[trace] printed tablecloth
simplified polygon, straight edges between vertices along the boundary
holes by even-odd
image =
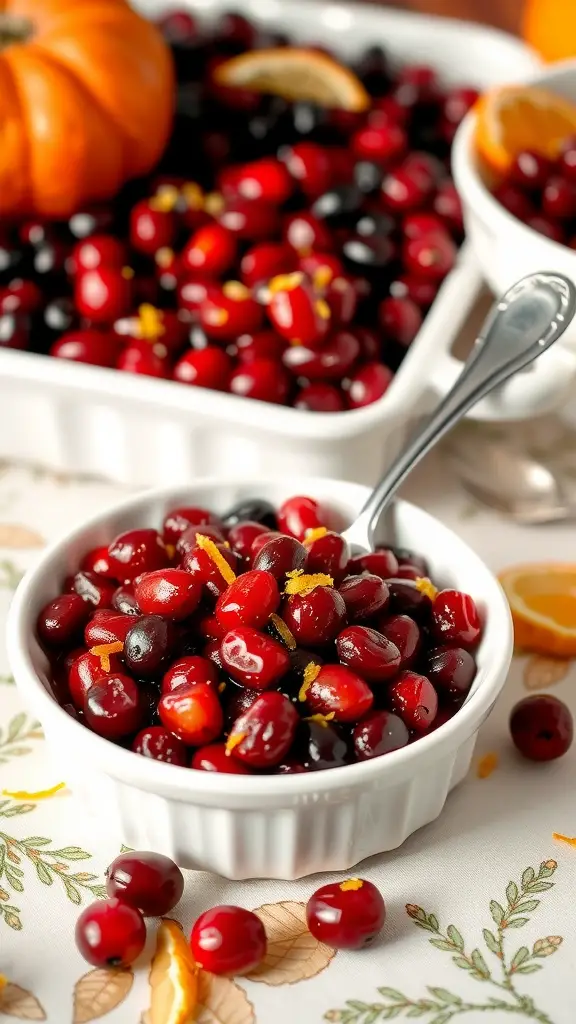
[[[304,927],[304,903],[314,889],[335,875],[291,883],[263,881],[237,883],[194,872],[187,873],[185,896],[174,913],[187,931],[200,911],[217,903],[236,903],[260,911],[269,933],[269,954],[263,969],[249,980],[203,979],[199,1024],[379,1024],[390,1019],[428,1024],[504,1024],[508,1021],[572,1024],[576,1021],[576,849],[553,839],[552,832],[576,835],[576,747],[558,762],[540,766],[522,761],[511,746],[506,725],[510,708],[521,696],[550,688],[576,711],[576,669],[568,663],[533,657],[516,657],[507,686],[493,714],[482,729],[471,774],[450,797],[441,818],[411,837],[400,850],[364,862],[357,872],[379,885],[389,910],[383,936],[371,949],[357,953],[335,952],[313,940]],[[68,789],[50,799],[32,802],[0,795],[0,971],[10,982],[0,995],[0,1023],[12,1019],[70,1024],[101,1020],[106,1024],[139,1024],[148,1002],[148,962],[154,943],[152,923],[149,947],[133,971],[92,971],[76,951],[73,935],[78,909],[103,893],[104,868],[120,850],[120,837],[97,834]],[[0,465],[0,628],[2,632],[12,590],[45,542],[121,496],[122,487]],[[455,528],[494,569],[525,560],[565,560],[574,556],[573,526],[522,529],[472,504],[451,479],[441,456],[432,457],[410,483],[406,495]],[[37,792],[58,782],[38,724],[23,704],[10,676],[2,640],[0,644],[0,790]],[[478,778],[477,763],[486,752],[498,753],[498,768],[487,778]]]

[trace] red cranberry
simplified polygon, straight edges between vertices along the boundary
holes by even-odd
[[[49,354],[54,357],[110,368],[116,366],[119,353],[119,342],[116,336],[96,330],[86,329],[65,333],[50,347]]]
[[[398,562],[394,552],[390,549],[380,549],[373,552],[368,552],[354,557],[349,560],[347,571],[349,575],[358,575],[365,573],[379,577],[384,580],[395,577],[398,570]]]
[[[382,123],[368,123],[352,135],[351,144],[353,151],[357,158],[361,160],[369,160],[382,164],[389,164],[397,160],[406,151],[408,143],[407,135],[403,128],[392,120],[387,120],[384,114]]]
[[[38,311],[43,302],[43,296],[39,287],[34,282],[15,277],[8,285],[6,289],[0,292],[0,313],[18,314],[23,316],[32,314]]]
[[[19,350],[24,350],[28,348],[30,332],[30,321],[28,317],[10,314],[2,314],[0,317],[0,348],[4,347]]]
[[[126,635],[123,654],[127,667],[138,678],[154,676],[163,665],[167,657],[171,652],[174,639],[173,628],[170,622],[158,614],[142,615],[135,621]]]
[[[327,335],[330,325],[330,310],[325,301],[319,298],[301,271],[277,276],[270,281],[268,286],[270,295],[268,307],[268,316],[278,333],[289,340],[297,339],[302,345],[314,345]]]
[[[340,883],[330,883],[318,889],[309,900],[306,909],[307,924],[310,931],[317,940],[337,949],[360,949],[370,944],[383,927],[386,915],[386,908],[379,890],[369,881],[357,879],[350,879]]]
[[[167,556],[165,546],[160,535],[156,530],[146,528],[129,530],[117,536],[109,546],[108,551],[110,562],[110,569],[118,580],[123,581],[131,580],[145,572],[149,572],[165,567],[167,563]]]
[[[143,199],[132,208],[130,216],[130,243],[133,249],[147,255],[154,255],[159,249],[171,247],[176,237],[177,223],[174,212],[170,209],[165,209],[163,201],[159,196],[151,199]]]
[[[240,363],[245,364],[253,363],[257,360],[271,360],[276,363],[280,363],[287,341],[271,330],[241,335],[234,341],[234,350]]]
[[[219,598],[216,607],[216,616],[221,626],[228,631],[239,626],[250,626],[255,629],[264,626],[270,615],[276,611],[280,602],[280,596],[276,579],[270,572],[256,569],[247,572],[238,577]]]
[[[292,595],[285,600],[281,614],[286,624],[298,643],[304,646],[321,646],[334,640],[342,628],[346,615],[346,606],[340,593],[331,587],[318,586],[309,593]]]
[[[295,344],[288,347],[283,354],[283,363],[295,375],[305,377],[312,381],[321,380],[340,380],[347,375],[360,355],[360,343],[353,333],[343,330],[331,335],[320,347]]]
[[[433,648],[428,654],[425,671],[427,676],[435,687],[440,696],[455,700],[463,698],[469,691],[476,674],[476,662],[470,653],[462,648],[446,646]]]
[[[232,368],[232,363],[228,355],[223,351],[215,346],[210,346],[200,350],[190,350],[183,355],[175,366],[173,374],[175,380],[191,385],[222,391],[227,390]]]
[[[509,174],[511,181],[522,188],[533,190],[540,190],[545,186],[551,172],[551,165],[549,160],[537,152],[529,150],[525,150],[518,153],[514,159]]]
[[[336,585],[341,582],[346,574],[349,558],[349,548],[347,543],[341,535],[332,531],[327,531],[321,536],[307,543],[308,555],[307,573],[325,573],[332,577]]]
[[[397,715],[385,710],[372,712],[364,718],[354,728],[352,735],[355,755],[358,761],[367,760],[387,754],[408,744],[410,739],[410,734],[403,720]]]
[[[65,646],[74,642],[80,635],[90,612],[90,607],[77,593],[72,594],[64,594],[50,601],[39,613],[37,626],[39,634],[44,643],[57,646]]]
[[[342,325],[350,324],[353,320],[356,312],[358,297],[354,281],[343,275],[333,276],[324,290],[324,296],[330,308],[332,323]]]
[[[387,585],[380,577],[364,573],[358,576],[350,576],[339,586],[339,592],[344,601],[349,621],[357,621],[371,617],[377,613],[382,611],[387,607],[389,600],[389,593]]]
[[[149,726],[138,733],[132,744],[132,750],[145,757],[159,761],[184,767],[188,764],[187,750],[185,745],[162,726]]]
[[[87,725],[99,735],[112,740],[121,739],[140,728],[143,716],[143,706],[137,684],[131,677],[119,673],[115,675],[103,676],[85,693],[84,712]]]
[[[412,170],[401,166],[385,175],[381,188],[381,198],[386,208],[395,213],[406,213],[420,208],[427,202],[430,192],[429,183]]]
[[[564,177],[572,181],[576,180],[576,137],[570,136],[564,143],[559,163],[559,168]]]
[[[264,570],[268,575],[272,575],[279,585],[284,584],[286,574],[295,570],[304,568],[308,559],[308,553],[304,545],[294,538],[278,534],[267,541],[265,533],[260,538],[256,538],[256,543],[261,540],[264,542],[260,547],[258,552],[253,561],[253,570]],[[261,624],[264,624],[264,617]]]
[[[442,103],[442,117],[453,126],[458,126],[465,116],[475,103],[478,98],[479,94],[477,90],[465,87],[454,87],[447,92]]]
[[[252,288],[282,272],[288,272],[295,269],[294,253],[285,244],[276,242],[262,242],[250,248],[242,258],[240,265],[240,273],[242,281],[248,287]]]
[[[421,309],[425,311],[430,307],[436,296],[438,289],[438,283],[418,277],[414,275],[404,273],[398,275],[394,281],[390,284],[390,293],[392,297],[400,299],[407,299],[415,303]]]
[[[101,266],[95,269],[78,274],[75,281],[74,302],[79,313],[95,324],[109,324],[120,318],[129,315],[132,303],[132,283],[131,278],[115,267]]]
[[[82,911],[76,923],[75,934],[76,944],[82,956],[91,964],[98,968],[115,967],[128,967],[134,962],[143,950],[146,942],[146,929],[143,917],[137,909],[116,898],[111,898],[93,903]]]
[[[103,610],[96,612],[86,626],[84,632],[85,643],[89,647],[112,644],[119,642],[124,643],[127,635],[134,624],[134,615],[118,614],[112,611]]]
[[[461,236],[463,229],[463,221],[462,204],[458,193],[452,181],[446,181],[439,186],[433,201],[433,209],[444,221],[447,226],[454,232]]]
[[[521,220],[525,221],[536,212],[533,204],[529,197],[517,186],[507,182],[503,182],[494,189],[493,195],[502,206],[511,214]]]
[[[403,249],[403,261],[408,271],[434,281],[441,281],[455,264],[457,252],[455,244],[447,234],[439,234],[406,240]]]
[[[72,585],[73,591],[78,594],[87,602],[95,607],[103,609],[111,608],[113,596],[116,588],[114,583],[87,571],[82,571],[77,573],[73,578]]]
[[[191,314],[196,319],[201,305],[205,298],[212,283],[209,278],[201,278],[195,275],[193,280],[185,280],[179,284],[177,295],[179,308]]]
[[[429,103],[438,99],[439,87],[436,71],[427,65],[405,65],[400,71],[398,77],[398,84],[400,88],[408,86],[407,93],[411,90],[411,98],[413,103]]]
[[[206,596],[215,601],[226,589],[228,584],[216,564],[207,552],[199,547],[195,547],[183,556],[182,567],[202,582]],[[238,556],[223,544],[217,544],[217,549],[235,572],[238,567]]]
[[[213,522],[202,524],[198,526],[189,526],[180,536],[176,545],[176,556],[184,557],[196,547],[198,543],[198,538],[203,536],[214,541],[218,545],[224,544],[224,536],[222,527]],[[189,566],[181,566],[190,572]]]
[[[122,672],[122,663],[117,655],[113,654],[108,655],[108,662],[106,663],[103,658],[87,651],[76,657],[69,669],[68,676],[68,687],[74,706],[83,711],[86,694],[95,683],[107,675],[116,675]],[[103,662],[108,665],[108,669],[103,667]]]
[[[200,602],[201,592],[201,584],[188,573],[180,569],[168,568],[142,574],[135,584],[135,597],[142,612],[147,615],[162,615],[175,620],[184,619],[194,611]]]
[[[314,198],[324,193],[329,187],[332,181],[331,152],[316,143],[303,141],[289,147],[282,151],[281,156],[291,176],[297,181],[300,188],[308,198]]]
[[[251,774],[250,769],[237,759],[234,759],[228,755],[225,743],[214,743],[202,747],[194,753],[190,766],[192,769],[228,774],[247,775]]]
[[[293,188],[293,181],[284,164],[276,158],[270,157],[265,157],[258,160],[244,164],[240,166],[227,169],[222,176],[221,187],[225,196],[239,197],[251,201],[263,202],[278,206],[283,204],[291,195]]]
[[[285,404],[291,386],[288,376],[283,368],[274,359],[266,358],[257,358],[248,363],[242,363],[232,374],[229,381],[229,388],[233,394],[275,404]]]
[[[556,759],[564,755],[571,746],[573,738],[573,719],[570,711],[564,703],[552,695],[534,695],[525,698],[517,703],[512,710],[510,718],[510,732],[515,746],[525,758],[535,761],[547,761]]]
[[[563,244],[565,240],[564,231],[561,224],[548,217],[538,214],[526,219],[527,226],[556,242]]]
[[[145,375],[165,380],[169,373],[169,368],[166,359],[167,352],[165,346],[161,343],[154,344],[133,342],[127,346],[117,359],[116,368],[121,371]]]
[[[181,507],[170,510],[164,518],[162,532],[163,540],[166,545],[176,545],[180,537],[187,531],[190,526],[200,526],[214,523],[215,518],[211,512],[205,509],[196,507]]]
[[[212,742],[221,734],[223,726],[223,714],[217,692],[211,684],[196,683],[162,694],[158,704],[158,711],[162,723],[168,731],[188,745],[197,746]]]
[[[480,639],[481,631],[481,625],[479,615],[474,600],[469,595],[453,589],[446,589],[438,593],[434,600],[432,610],[432,628],[435,638],[442,644],[459,645],[465,648],[474,647]]]
[[[316,499],[304,496],[296,496],[284,501],[278,510],[278,527],[282,532],[293,536],[300,540],[304,540],[308,531],[327,525],[327,512]]]
[[[228,540],[231,548],[244,558],[249,559],[251,555],[253,544],[256,538],[264,536],[269,537],[271,531],[268,526],[259,521],[254,521],[248,519],[231,526],[228,535]]]
[[[393,372],[386,366],[378,361],[365,364],[353,374],[350,380],[348,391],[348,405],[354,409],[369,405],[379,400],[385,394],[393,379]]]
[[[223,665],[232,677],[242,685],[253,689],[264,690],[271,686],[281,678],[290,669],[290,659],[285,647],[266,634],[258,632],[255,628],[241,626],[230,630],[221,641],[220,650]]]
[[[256,968],[265,957],[267,948],[266,935],[263,924],[254,913],[235,906],[219,906],[211,909],[202,914],[194,924],[190,939],[192,952],[195,962],[204,970],[217,975],[240,975],[248,973]]]
[[[214,285],[208,289],[205,299],[201,302],[199,310],[199,321],[208,336],[218,340],[230,340],[241,334],[258,331],[262,323],[263,313],[261,305],[254,299],[246,286],[237,281],[227,281],[222,286]]]
[[[277,232],[279,228],[279,214],[276,207],[268,204],[260,203],[255,203],[238,198],[227,201],[224,209],[217,219],[226,228],[238,239],[247,240],[252,243],[271,239]]]
[[[262,548],[272,539],[277,539],[284,536],[277,531],[268,531],[270,532],[260,534],[255,537],[250,547],[249,558],[251,561],[253,569]],[[264,566],[258,566],[258,568],[267,568]]]
[[[350,626],[339,635],[336,642],[336,648],[340,661],[371,684],[376,684],[389,681],[397,674],[400,668],[400,653],[397,647],[389,640],[376,630],[361,626]]]
[[[305,701],[312,711],[324,715],[332,715],[336,722],[356,722],[363,718],[371,709],[374,699],[372,692],[366,682],[359,675],[343,665],[324,664],[315,679],[305,687]]]
[[[301,410],[321,413],[326,412],[334,413],[344,411],[345,405],[344,399],[338,388],[332,385],[318,381],[300,389],[294,400],[294,407]]]
[[[217,687],[219,678],[216,666],[209,660],[203,657],[195,655],[189,655],[181,658],[174,662],[163,676],[161,689],[163,694],[173,692],[182,686],[188,686],[199,683]]]
[[[426,731],[435,719],[438,708],[438,700],[436,692],[429,679],[412,671],[401,671],[396,679],[390,686],[388,693],[391,709],[398,714],[409,728],[421,732]]]
[[[273,690],[261,694],[235,721],[229,735],[226,747],[227,752],[234,758],[254,768],[268,768],[278,764],[285,756],[292,745],[298,721],[298,713],[290,699],[278,692]]]
[[[72,251],[71,264],[74,273],[81,273],[104,267],[110,268],[120,271],[126,263],[127,257],[126,247],[123,242],[110,235],[93,235],[78,242]]]
[[[126,904],[141,911],[145,916],[161,917],[170,912],[180,900],[184,889],[184,879],[181,871],[171,859],[161,854],[150,852],[127,852],[119,855],[108,868],[106,874],[106,889],[109,897],[114,897]]]
[[[553,218],[568,219],[576,216],[576,183],[560,176],[551,176],[542,192],[541,204],[543,213]]]
[[[237,242],[232,232],[220,224],[213,222],[199,228],[192,236],[184,248],[181,255],[182,266],[184,270],[212,277],[218,277],[230,270],[234,263],[237,251]]]
[[[333,243],[329,228],[311,213],[303,211],[287,216],[284,225],[283,238],[296,253],[303,255],[312,250],[330,251]]]
[[[343,275],[344,271],[343,263],[335,254],[327,252],[312,251],[300,255],[297,261],[299,270],[310,278],[315,288],[322,290],[329,286],[332,280]]]
[[[416,336],[422,323],[422,313],[416,304],[408,298],[400,298],[388,297],[382,300],[378,308],[378,316],[385,340],[396,342],[405,347],[409,346]]]

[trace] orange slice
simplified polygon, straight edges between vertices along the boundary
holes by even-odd
[[[510,604],[514,625],[516,645],[520,648],[555,657],[563,658],[576,656],[576,564],[554,563],[538,563],[512,567],[501,573],[499,578]]]
[[[156,951],[152,962],[149,979],[151,991],[151,1002],[146,1018],[147,1024],[190,1024],[194,1021],[198,992],[198,968],[194,960],[189,946],[177,922],[170,920],[162,920],[158,929]]]
[[[368,94],[355,74],[329,56],[312,49],[286,47],[250,51],[230,59],[217,67],[214,74],[217,84],[229,87],[245,88],[252,91],[278,95],[289,101],[311,101],[321,106],[356,111],[366,110],[370,103]]]
[[[476,130],[476,143],[479,154],[491,169],[499,173],[505,173],[521,150],[533,150],[553,159],[559,154],[562,144],[567,137],[576,133],[576,105],[543,87],[521,85],[495,88],[484,94],[477,102],[475,109],[477,115]]]

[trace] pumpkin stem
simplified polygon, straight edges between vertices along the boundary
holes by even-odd
[[[26,42],[33,34],[33,27],[31,22],[27,19],[0,12],[0,50],[4,49],[13,44]]]

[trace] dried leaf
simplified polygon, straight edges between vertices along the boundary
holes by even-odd
[[[335,955],[335,950],[320,942],[311,934],[307,927],[305,904],[296,902],[287,901],[279,903],[264,905],[254,911],[265,926],[268,941],[267,954],[263,961],[249,976],[250,980],[274,986],[295,983],[315,976],[326,968]]]
[[[1,523],[0,526],[0,548],[20,549],[35,548],[44,546],[45,542],[44,538],[36,532],[20,524]]]
[[[0,1013],[4,1015],[27,1021],[45,1021],[47,1018],[42,1006],[33,994],[17,985],[8,982],[0,994]]]
[[[255,1024],[254,1010],[243,989],[236,985],[234,981],[226,977],[213,975],[208,972],[201,971],[199,977],[198,1003],[196,1011],[195,1024]]]
[[[132,988],[134,978],[131,970],[107,969],[93,969],[79,979],[74,988],[74,1009],[73,1024],[86,1024],[101,1017],[110,1012],[124,1001]]]
[[[525,688],[529,690],[539,690],[548,688],[558,683],[564,679],[570,670],[571,664],[570,660],[533,655],[525,663],[523,678]]]

